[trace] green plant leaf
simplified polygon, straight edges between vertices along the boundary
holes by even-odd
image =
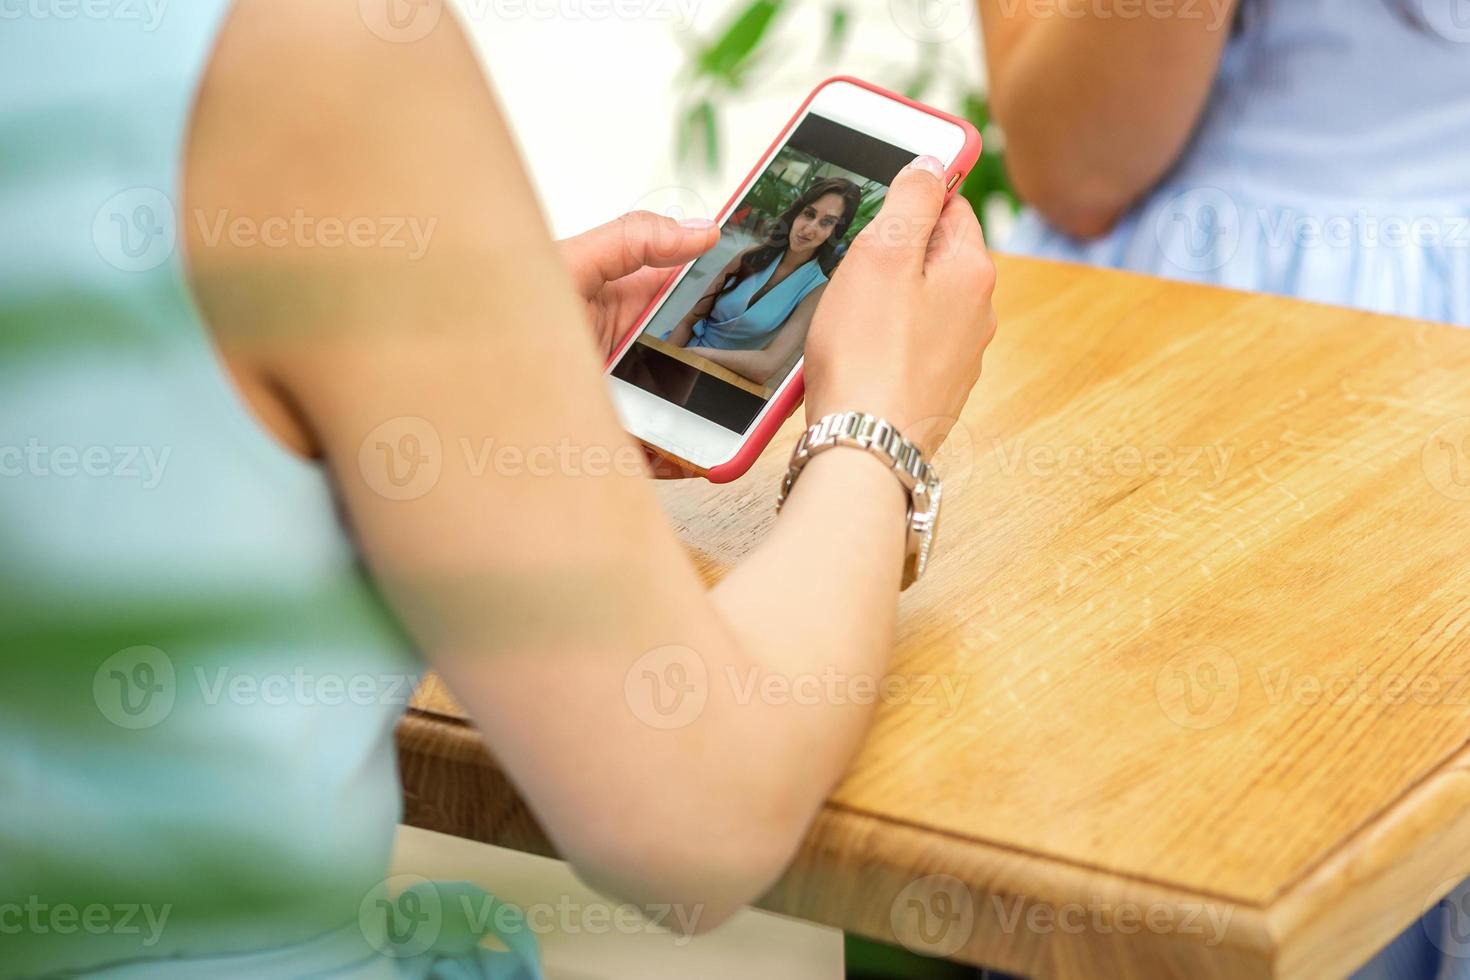
[[[784,5],[785,0],[752,0],[720,37],[702,51],[698,61],[698,70],[700,74],[717,78],[729,78],[752,53],[766,34],[774,19]]]
[[[677,131],[677,157],[679,164],[687,163],[698,151],[702,156],[701,162],[706,169],[714,170],[718,162],[719,148],[718,123],[714,103],[705,97],[687,108],[680,116]]]
[[[972,90],[965,95],[962,112],[965,118],[977,127],[981,131],[991,122],[991,116],[988,101],[984,93]]]
[[[717,168],[719,159],[719,138],[718,127],[713,104],[710,100],[704,100],[696,109],[699,115],[704,137],[704,158],[706,167],[712,171]]]
[[[850,23],[850,14],[848,8],[842,4],[836,4],[830,9],[828,21],[828,29],[824,49],[824,57],[830,60],[836,58],[841,52],[847,40]]]

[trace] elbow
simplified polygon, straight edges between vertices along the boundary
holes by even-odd
[[[592,888],[636,907],[646,918],[685,936],[705,933],[717,927],[765,893],[785,869],[800,842],[799,835],[789,835],[767,828],[754,828],[733,839],[716,833],[632,833],[617,841],[604,841],[569,857],[574,870]]]
[[[1033,167],[1013,165],[1011,171],[1012,180],[1019,196],[1039,213],[1051,226],[1076,239],[1087,240],[1102,237],[1110,232],[1130,207],[1138,191],[1099,173],[1086,173],[1067,167]]]
[[[1100,238],[1112,231],[1126,210],[1127,205],[1097,204],[1085,201],[1046,199],[1035,204],[1036,209],[1052,226],[1072,238],[1084,241]]]
[[[678,808],[658,808],[662,812],[626,811],[627,819],[613,819],[609,814],[580,828],[575,841],[561,850],[575,871],[591,888],[637,907],[645,916],[681,934],[701,934],[718,926],[744,907],[758,900],[775,882],[794,856],[805,834],[810,817],[796,802],[752,812],[747,801],[726,800],[721,808],[695,816],[694,812],[677,813]]]

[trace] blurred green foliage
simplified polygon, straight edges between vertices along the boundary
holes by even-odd
[[[743,0],[722,29],[709,39],[694,39],[686,44],[687,63],[676,82],[682,93],[682,106],[678,116],[678,152],[680,162],[716,170],[722,157],[719,108],[741,97],[770,55],[774,28],[791,6],[787,0]],[[916,43],[913,65],[901,77],[870,79],[914,99],[923,100],[966,118],[985,134],[992,121],[987,97],[973,79],[959,77],[938,43],[920,42]],[[1000,140],[988,139],[979,162],[968,176],[962,191],[984,222],[987,207],[998,200],[1015,208],[1020,206],[1006,176]],[[838,1],[829,6],[820,50],[813,52],[813,84],[834,73],[857,14],[851,4]],[[958,106],[935,94],[943,82],[948,90],[964,92]],[[925,0],[892,0],[917,5]],[[978,34],[971,43],[979,44]]]

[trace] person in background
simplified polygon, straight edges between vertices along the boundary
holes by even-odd
[[[1015,187],[1029,207],[1007,244],[1007,250],[1470,326],[1470,183],[1464,162],[1470,149],[1470,27],[1461,0],[1224,0],[1212,3],[1101,3],[1052,5],[980,3],[994,115],[1005,134],[1007,161]]]
[[[1227,0],[1215,4],[1098,2],[1066,5],[980,3],[994,115],[1005,134],[1009,174],[1028,207],[1005,247],[1010,251],[1470,326],[1470,27],[1458,0]],[[1461,949],[1448,904],[1466,908],[1470,893],[1463,885],[1362,969],[1358,978],[1466,977],[1467,962],[1441,951]]]
[[[882,675],[891,648],[904,555],[907,493],[873,453],[839,450],[814,458],[763,542],[713,589],[703,585],[650,487],[642,450],[619,428],[601,371],[608,354],[674,267],[714,247],[718,229],[637,213],[556,247],[479,61],[451,12],[411,36],[377,4],[280,0],[197,0],[169,6],[157,22],[19,14],[5,23],[0,184],[0,447],[31,447],[78,477],[63,480],[40,458],[5,479],[0,519],[0,900],[73,912],[72,929],[4,924],[0,974],[137,977],[537,977],[542,970],[524,929],[487,949],[466,917],[492,907],[467,883],[390,897],[384,882],[401,802],[392,740],[408,680],[432,664],[470,714],[560,852],[589,883],[636,904],[698,909],[697,929],[710,929],[764,891],[785,866],[863,737],[868,708],[747,702],[713,684],[696,719],[666,731],[629,708],[628,679],[656,672],[668,650],[726,673]],[[973,212],[945,194],[939,161],[921,157],[897,176],[872,235],[861,235],[812,319],[807,350],[807,414],[859,410],[881,415],[931,455],[967,400],[993,330],[993,271]],[[484,446],[577,451],[575,461],[550,468],[472,465]],[[80,913],[132,908],[126,929]],[[398,941],[434,912],[421,946]]]

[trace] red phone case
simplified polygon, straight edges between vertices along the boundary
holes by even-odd
[[[958,190],[964,179],[981,154],[981,136],[972,124],[956,116],[930,107],[878,86],[850,76],[835,76],[822,82],[810,93],[759,159],[715,219],[720,224],[739,203],[740,190],[755,179],[760,168],[786,140],[799,119],[819,92],[830,83],[843,82],[858,86],[960,126],[967,138],[947,173],[962,177],[947,193],[946,199]],[[735,456],[727,462],[709,469],[698,468],[655,447],[649,448],[717,484],[730,482],[747,472],[770,442],[780,427],[795,411],[804,396],[804,361],[796,367],[790,381],[774,399],[761,420],[749,431]],[[682,268],[673,272],[625,337],[620,340],[604,367],[609,369],[634,339],[647,318],[668,294]]]

